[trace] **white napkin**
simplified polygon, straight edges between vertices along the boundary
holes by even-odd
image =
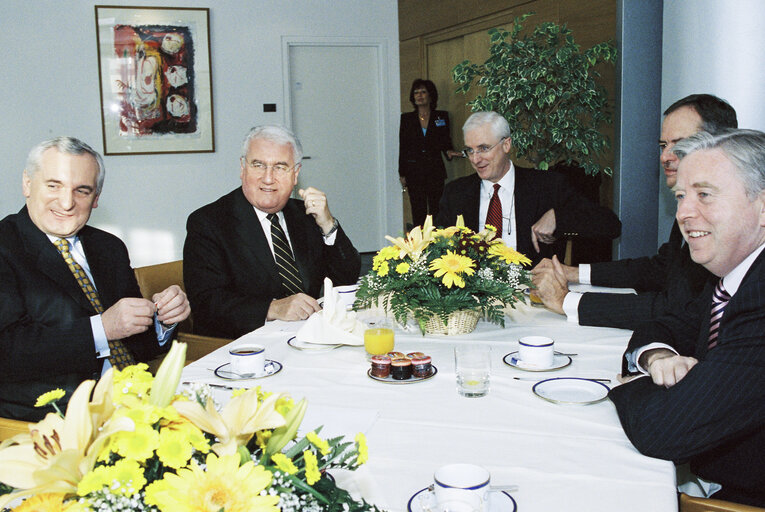
[[[332,282],[329,278],[325,278],[324,283],[325,292],[323,306],[323,310],[313,313],[296,334],[297,340],[301,342],[319,344],[332,344],[363,345],[363,337],[365,328],[364,324],[357,319],[355,311],[347,311],[338,294],[334,289]]]

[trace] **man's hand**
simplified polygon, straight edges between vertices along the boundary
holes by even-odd
[[[579,270],[578,266],[573,266],[565,265],[561,263],[560,265],[562,268],[568,283],[579,283]],[[540,270],[551,269],[553,268],[552,260],[548,258],[543,258],[532,271],[533,272],[538,269]]]
[[[188,317],[191,311],[189,303],[186,295],[178,285],[172,285],[160,293],[153,294],[152,298],[157,309],[158,320],[164,324],[169,326],[182,321]]]
[[[556,227],[556,221],[554,209],[549,209],[536,223],[531,226],[531,238],[533,246],[538,253],[540,251],[538,243],[552,244],[555,240],[554,234]]]
[[[649,350],[640,355],[640,364],[649,374],[655,384],[668,388],[673,386],[682,380],[685,376],[699,361],[692,357],[681,356],[668,349],[660,348],[659,349]]]
[[[122,339],[137,334],[144,332],[153,324],[153,318],[155,310],[155,305],[151,301],[141,298],[128,297],[120,300],[101,314],[102,322],[107,339],[112,340]]]
[[[543,261],[532,270],[532,282],[536,288],[533,293],[539,297],[547,308],[559,314],[564,314],[563,307],[563,302],[565,297],[568,292],[567,279],[563,267],[558,260],[557,256],[553,256],[552,260],[546,260],[550,264],[542,266]]]
[[[299,189],[298,193],[304,201],[306,214],[311,215],[315,218],[317,224],[324,234],[330,231],[334,223],[334,219],[329,210],[326,195],[321,191],[311,186],[306,189]]]
[[[403,176],[399,176],[400,183],[403,189],[407,187],[406,178]]]
[[[288,321],[292,321],[305,320],[313,313],[321,309],[319,303],[312,297],[303,293],[299,293],[285,298],[272,301],[267,312],[266,320],[274,320],[276,319]]]

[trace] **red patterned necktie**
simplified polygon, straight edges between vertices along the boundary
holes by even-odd
[[[500,188],[500,184],[494,184],[494,193],[490,199],[488,211],[485,224],[494,226],[501,237],[502,231],[502,207],[498,193]]]
[[[97,313],[101,314],[104,310],[95,288],[89,280],[86,274],[82,268],[73,258],[70,251],[70,243],[65,239],[58,239],[53,243],[67,264],[70,270]],[[110,349],[109,362],[115,367],[120,370],[136,362],[132,354],[120,340],[106,340]]]
[[[721,278],[714,290],[711,312],[710,325],[708,343],[708,349],[714,348],[717,344],[720,325],[724,310],[731,297],[725,289]]]

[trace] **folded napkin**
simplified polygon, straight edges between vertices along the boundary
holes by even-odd
[[[296,337],[299,342],[319,344],[332,344],[363,345],[363,337],[365,328],[364,324],[357,319],[355,311],[347,311],[344,304],[329,278],[324,278],[324,296],[323,309],[311,315],[302,327],[298,330]]]

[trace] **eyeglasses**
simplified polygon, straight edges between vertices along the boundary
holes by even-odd
[[[464,147],[462,151],[466,158],[475,154],[484,154],[490,151],[499,144],[504,141],[508,137],[502,137],[498,142],[493,145],[489,146],[484,144],[479,146],[475,149],[468,147]]]
[[[253,160],[247,163],[249,168],[256,173],[261,174],[265,174],[270,167],[274,173],[274,174],[283,176],[292,172],[297,165],[291,167],[283,163],[278,163],[270,165],[264,162],[257,160]],[[243,163],[244,159],[242,159]]]

